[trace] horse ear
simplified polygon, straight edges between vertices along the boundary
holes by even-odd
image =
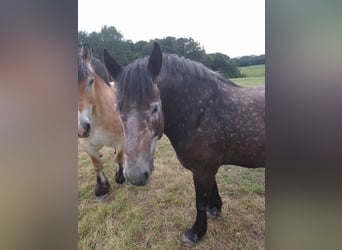
[[[115,80],[116,78],[121,71],[122,70],[122,66],[118,63],[116,61],[109,53],[107,49],[104,49],[103,54],[103,60],[106,67],[108,71]]]
[[[86,61],[90,63],[92,59],[93,55],[92,56],[92,51],[88,44],[86,43],[82,45],[80,53],[82,58]]]
[[[156,78],[159,74],[161,69],[162,63],[162,52],[160,46],[157,42],[155,42],[153,48],[152,52],[150,56],[148,65],[148,69],[154,78]]]

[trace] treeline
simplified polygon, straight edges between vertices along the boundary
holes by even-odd
[[[239,69],[239,61],[221,53],[207,54],[202,46],[191,38],[182,38],[168,37],[161,39],[156,39],[148,41],[139,41],[135,43],[130,40],[125,40],[123,35],[112,26],[103,26],[100,32],[87,33],[83,31],[78,31],[78,45],[80,46],[84,43],[88,43],[93,50],[94,55],[99,58],[102,58],[102,54],[103,48],[107,48],[108,50],[120,64],[125,65],[136,59],[144,56],[150,54],[153,42],[158,42],[164,53],[177,54],[202,63],[214,71],[220,72],[225,77],[230,78],[243,77]]]
[[[255,55],[245,56],[234,58],[233,59],[234,62],[240,67],[265,64],[265,55],[263,54],[258,56]]]

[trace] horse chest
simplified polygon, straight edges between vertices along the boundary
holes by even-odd
[[[101,147],[104,146],[111,147],[115,147],[117,143],[117,139],[118,140],[116,136],[110,133],[108,133],[108,131],[101,129],[94,129],[88,140],[91,144]]]

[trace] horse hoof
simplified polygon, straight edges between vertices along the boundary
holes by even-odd
[[[117,179],[115,180],[118,185],[120,186],[124,184],[125,180],[124,178],[122,179]]]
[[[102,203],[103,202],[107,202],[109,197],[109,193],[107,193],[105,194],[100,196],[96,196],[96,201]]]
[[[199,242],[197,234],[193,233],[194,232],[190,229],[188,229],[182,236],[181,241],[181,245],[185,247],[191,248],[195,247],[198,242]]]
[[[125,177],[124,176],[119,174],[120,173],[116,173],[115,176],[115,180],[118,185],[122,185],[125,181]]]
[[[95,193],[96,197],[100,197],[104,196],[108,194],[110,189],[109,185],[97,185],[95,189]]]

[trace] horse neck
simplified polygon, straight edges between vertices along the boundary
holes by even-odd
[[[220,99],[225,98],[228,92],[239,92],[240,87],[230,83],[218,77],[218,78],[213,77],[196,81],[191,82],[190,80],[178,80],[181,78],[176,75],[172,77],[165,74],[162,74],[158,85],[160,93],[165,123],[165,128],[164,132],[176,145],[178,140],[182,140],[182,137],[186,136],[187,128],[196,127],[198,122],[202,119],[203,115],[209,107],[211,109],[212,104]]]

